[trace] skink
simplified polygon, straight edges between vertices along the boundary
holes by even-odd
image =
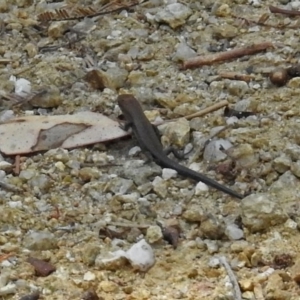
[[[236,198],[243,199],[242,195],[200,173],[194,171],[184,166],[183,166],[172,160],[164,153],[162,145],[152,125],[145,115],[139,102],[133,95],[129,94],[118,95],[118,104],[125,118],[126,122],[124,129],[127,130],[131,128],[139,143],[143,151],[146,151],[151,154],[157,164],[163,167],[176,170],[182,176],[190,178],[196,181],[200,181],[216,189]]]

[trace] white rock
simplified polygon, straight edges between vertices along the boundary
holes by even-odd
[[[155,263],[155,258],[153,250],[149,244],[143,239],[142,240],[132,246],[126,253],[126,257],[134,268],[141,271],[146,271],[150,269]]]
[[[15,93],[20,96],[23,97],[27,96],[31,91],[31,85],[30,81],[27,80],[23,78],[18,79],[14,76],[11,76],[10,79],[10,81],[13,81],[15,85]]]
[[[232,147],[232,144],[227,140],[221,139],[217,139],[219,140],[214,140],[209,143],[205,148],[203,156],[206,161],[213,162],[217,162],[222,160],[226,158],[227,155],[221,150],[220,149],[220,148],[224,148],[226,150]]]
[[[95,280],[96,276],[95,274],[89,271],[85,273],[83,277],[83,280],[87,281],[91,281]]]
[[[174,169],[164,168],[162,171],[162,178],[165,180],[167,180],[171,178],[175,178],[177,175],[177,171],[173,170]]]
[[[198,183],[195,188],[195,195],[200,195],[208,191],[209,189],[207,185],[206,184],[202,182],[198,182]]]
[[[17,288],[15,284],[11,283],[1,288],[0,289],[0,296],[11,294],[15,294],[17,290]]]
[[[230,224],[226,226],[225,233],[228,238],[232,240],[238,240],[243,238],[244,236],[244,232],[235,224]]]

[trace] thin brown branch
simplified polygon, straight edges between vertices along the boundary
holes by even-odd
[[[14,168],[13,170],[15,175],[19,175],[20,173],[20,155],[16,155],[15,158]]]
[[[234,72],[220,72],[218,75],[222,78],[233,80],[237,80],[242,81],[249,82],[255,78],[253,75],[242,74]]]
[[[268,48],[274,48],[274,47],[273,43],[269,42],[265,42],[263,43],[255,44],[248,47],[242,48],[238,48],[227,51],[205,56],[199,56],[189,59],[183,62],[182,69],[188,69],[195,68],[206,65],[210,65],[214,63],[219,62],[230,60],[242,57],[248,55],[252,55],[263,51],[267,49]]]
[[[269,8],[270,12],[273,13],[282,14],[290,16],[300,16],[300,11],[292,10],[283,9],[270,5]]]
[[[192,119],[196,117],[201,117],[210,113],[226,106],[229,104],[227,100],[224,100],[220,102],[212,105],[193,114],[185,116],[186,119],[188,120]]]

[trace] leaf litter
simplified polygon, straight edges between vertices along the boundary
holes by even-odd
[[[101,114],[87,111],[81,112],[71,115],[43,116],[28,116],[15,118],[4,123],[0,124],[0,151],[7,155],[26,154],[60,147],[67,149],[79,147],[107,141],[122,137],[128,135],[119,127],[119,123]]]

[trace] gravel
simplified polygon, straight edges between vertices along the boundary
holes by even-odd
[[[240,287],[244,299],[298,299],[298,285],[300,281],[299,231],[300,221],[299,197],[300,193],[299,76],[278,87],[269,82],[268,74],[279,67],[286,68],[297,63],[298,41],[297,20],[269,12],[269,4],[287,9],[300,9],[299,1],[211,1],[171,1],[152,0],[131,9],[83,20],[52,22],[47,26],[36,20],[39,14],[69,5],[72,1],[1,0],[0,5],[0,86],[1,123],[14,116],[33,115],[62,115],[85,111],[99,112],[116,120],[120,113],[116,100],[118,94],[131,93],[139,100],[151,121],[174,120],[159,127],[164,146],[174,145],[184,149],[189,142],[194,146],[180,162],[248,196],[239,201],[199,183],[180,177],[173,170],[163,169],[140,153],[135,140],[122,140],[69,150],[57,149],[20,157],[20,173],[14,170],[14,158],[1,156],[0,225],[0,294],[3,299],[19,299],[25,295],[39,294],[46,299],[85,299],[90,295],[91,299],[234,299],[234,293],[227,267],[231,267]],[[203,56],[263,42],[272,42],[274,47],[254,55],[193,69],[181,70],[183,61],[196,56]],[[191,120],[182,118],[224,100],[228,101],[230,108],[255,113],[247,118],[224,117],[222,109]],[[16,81],[25,83],[32,92],[48,91],[28,101],[14,106]],[[28,261],[29,256],[50,263],[55,271],[44,277],[38,276]],[[169,244],[158,222],[176,224],[176,230],[169,230],[174,244]],[[104,1],[78,0],[75,5],[101,7]],[[252,76],[249,82],[223,76],[226,72]],[[257,22],[266,13],[269,17],[264,27]],[[219,256],[227,261],[226,269],[219,262]]]

